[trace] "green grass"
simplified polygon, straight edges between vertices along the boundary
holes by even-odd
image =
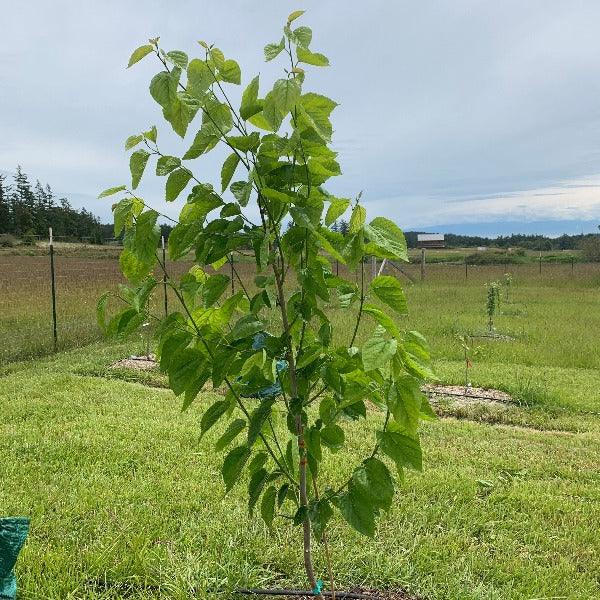
[[[446,417],[424,426],[425,473],[409,475],[391,510],[380,523],[377,540],[364,539],[336,519],[330,536],[339,586],[363,585],[385,588],[405,588],[430,600],[583,599],[600,598],[600,540],[596,532],[600,517],[600,354],[597,349],[597,333],[600,329],[600,274],[594,265],[577,265],[575,278],[564,265],[551,265],[541,278],[531,267],[516,268],[511,302],[502,304],[496,327],[514,341],[478,339],[481,351],[469,373],[473,384],[509,391],[515,402],[503,407],[440,407]],[[259,520],[247,517],[244,485],[225,497],[219,472],[221,457],[212,455],[211,446],[223,430],[217,427],[199,444],[199,416],[217,396],[207,392],[184,414],[160,374],[108,369],[109,364],[142,348],[140,339],[120,345],[97,344],[34,361],[12,362],[7,343],[0,360],[0,514],[31,515],[33,531],[17,565],[23,599],[230,598],[237,586],[304,586],[299,533],[280,523],[271,535]],[[411,314],[401,325],[422,331],[429,338],[440,380],[460,385],[464,370],[456,333],[477,333],[485,330],[485,282],[503,276],[502,267],[473,267],[466,282],[461,267],[431,266],[425,282],[407,286]],[[350,425],[348,448],[326,457],[325,471],[334,485],[369,450],[377,413],[370,413],[367,420]],[[88,261],[66,297],[90,335],[79,343],[95,338],[93,306],[79,302],[117,280]],[[15,301],[11,318],[26,318],[30,355],[42,352],[34,343],[43,334],[35,327],[45,303],[34,294],[25,302]],[[343,337],[350,327],[345,311],[333,311]],[[0,315],[0,333],[8,340],[15,323]],[[316,561],[319,575],[326,580],[323,552],[317,548]],[[372,324],[365,318],[357,341],[364,340]]]
[[[198,444],[199,416],[216,395],[207,394],[188,412],[182,414],[170,391],[106,377],[105,365],[129,353],[132,347],[95,345],[34,363],[19,363],[5,370],[0,393],[3,420],[0,426],[0,509],[3,514],[26,514],[32,517],[32,534],[20,558],[18,571],[23,598],[228,598],[236,586],[303,585],[298,531],[280,525],[271,536],[259,521],[246,515],[243,486],[225,498],[219,474],[220,459],[210,453],[210,445],[222,431],[218,428]],[[364,539],[336,520],[331,537],[339,585],[365,584],[384,587],[404,587],[429,599],[594,598],[600,594],[600,544],[594,524],[600,522],[599,419],[588,411],[598,406],[600,375],[595,371],[558,368],[545,371],[545,387],[536,409],[547,408],[546,426],[560,428],[562,418],[579,423],[578,433],[530,429],[537,419],[520,406],[520,427],[484,424],[473,420],[442,419],[425,426],[426,474],[410,474],[390,513],[381,522],[377,540]],[[374,414],[365,422],[353,425],[347,450],[327,457],[326,468],[334,482],[342,479],[347,466],[367,451]],[[491,378],[509,385],[513,378],[507,366],[488,364],[481,372],[481,382]],[[452,381],[460,371],[460,363],[446,361],[438,365],[439,374]],[[323,554],[317,549],[318,572],[324,574]]]

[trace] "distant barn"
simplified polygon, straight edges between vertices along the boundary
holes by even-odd
[[[417,247],[422,248],[446,248],[444,234],[417,234]]]

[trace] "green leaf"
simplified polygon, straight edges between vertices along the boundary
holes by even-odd
[[[96,316],[98,325],[102,332],[106,334],[107,333],[106,318],[106,305],[111,294],[107,291],[102,294],[98,300],[96,310]]]
[[[209,151],[216,146],[220,138],[220,134],[216,132],[215,127],[211,124],[203,125],[196,135],[192,144],[183,157],[184,160],[194,159]]]
[[[113,205],[114,225],[114,230],[116,238],[120,235],[124,228],[129,228],[133,222],[133,216],[138,216],[144,207],[143,202],[136,198],[126,198]]]
[[[369,224],[364,226],[364,231],[369,240],[366,250],[367,254],[373,254],[383,258],[396,258],[404,261],[408,261],[407,247],[404,235],[400,228],[393,222],[383,217],[377,217]]]
[[[325,66],[329,66],[329,59],[324,55],[320,53],[314,53],[307,49],[299,45],[296,50],[298,61],[303,63],[321,67]]]
[[[155,101],[164,108],[170,108],[177,99],[177,88],[180,72],[178,67],[171,72],[163,71],[155,75],[151,81],[150,86],[150,92]]]
[[[277,492],[274,486],[269,486],[263,495],[261,506],[261,515],[264,521],[269,528],[271,529],[275,513],[275,503],[277,496]]]
[[[169,61],[182,69],[186,69],[188,62],[188,55],[182,51],[175,50],[167,52],[166,56]]]
[[[264,117],[276,131],[279,128],[285,117],[294,107],[300,98],[301,90],[296,80],[290,79],[280,79],[275,82],[273,89],[266,96],[264,100],[263,111],[262,113]]]
[[[325,221],[325,225],[329,226],[337,220],[347,209],[350,204],[350,200],[343,198],[336,198],[332,197],[328,199],[331,201],[326,214]]]
[[[156,176],[165,176],[181,165],[181,161],[178,157],[163,155],[158,158],[156,169]]]
[[[174,201],[187,185],[192,176],[190,170],[183,168],[179,168],[170,173],[166,183],[166,193],[165,197],[167,201]]]
[[[141,142],[144,138],[145,137],[141,134],[137,134],[139,135],[133,135],[128,137],[125,143],[125,150],[127,151],[131,149]]]
[[[401,285],[395,277],[389,276],[379,275],[372,280],[370,284],[371,291],[385,304],[400,314],[407,314],[407,302]]]
[[[326,528],[328,522],[333,516],[333,510],[329,502],[326,498],[323,498],[318,501],[313,500],[308,507],[308,513],[314,534],[317,539],[321,539]]]
[[[268,187],[264,187],[260,189],[261,195],[271,200],[275,200],[284,203],[292,203],[296,198],[296,196],[274,189]]]
[[[238,136],[228,136],[227,140],[230,146],[243,152],[255,151],[258,147],[260,143],[260,134],[257,132],[253,132],[248,135]]]
[[[293,32],[294,39],[295,39],[297,44],[303,48],[308,49],[312,39],[312,30],[308,27],[303,26],[296,28]]]
[[[252,182],[238,181],[231,184],[230,189],[235,198],[237,199],[241,206],[245,206],[248,204],[252,190]]]
[[[246,426],[246,421],[243,419],[234,419],[229,425],[227,429],[223,434],[217,441],[215,445],[215,449],[219,451],[223,450],[225,448],[243,431]]]
[[[227,82],[240,85],[241,80],[241,72],[240,68],[238,64],[235,60],[227,59],[220,68],[219,72],[223,80]]]
[[[205,307],[210,307],[217,301],[228,286],[230,281],[228,276],[221,274],[210,275],[205,283],[203,287],[202,294]]]
[[[361,494],[369,500],[372,506],[387,510],[391,507],[394,491],[394,484],[390,473],[386,465],[381,461],[374,457],[369,457],[353,472],[352,481],[355,486],[360,487]]]
[[[400,333],[393,319],[377,307],[371,304],[365,304],[363,307],[363,312],[371,315],[377,322],[380,325],[393,337],[398,338],[400,337]]]
[[[143,133],[143,136],[147,139],[155,143],[156,143],[157,137],[157,130],[156,126],[153,125],[149,130]]]
[[[224,53],[218,48],[214,47],[209,50],[210,57],[215,66],[219,69],[221,69],[225,63]]]
[[[386,398],[386,403],[396,422],[408,435],[413,436],[416,434],[421,414],[421,408],[423,401],[428,405],[427,399],[421,391],[419,381],[411,376],[399,377],[389,388]]]
[[[264,49],[265,60],[270,61],[277,57],[281,52],[284,48],[285,44],[285,39],[283,36],[278,44],[274,43],[266,45]]]
[[[128,69],[134,64],[140,61],[146,56],[153,51],[153,46],[148,44],[149,45],[143,45],[134,50],[130,57],[127,67]]]
[[[272,407],[276,399],[272,397],[267,399],[263,399],[258,406],[251,414],[249,422],[247,445],[250,449],[251,448],[260,434],[264,424],[270,415]]]
[[[288,26],[295,20],[301,16],[305,13],[305,10],[296,10],[291,13],[288,17],[287,22]]]
[[[130,170],[132,178],[132,185],[133,189],[136,189],[140,181],[143,174],[150,155],[150,153],[145,150],[141,149],[132,153],[130,160]]]
[[[402,467],[409,467],[419,471],[422,471],[422,453],[419,440],[399,432],[387,431],[377,431],[377,438],[382,451],[395,462],[398,470],[401,474]]]
[[[351,482],[348,491],[341,495],[338,501],[340,510],[345,520],[358,532],[369,537],[373,537],[375,532],[375,511],[366,497],[361,493],[361,489]]]
[[[260,129],[271,132],[274,131],[274,127],[270,123],[265,117],[262,112],[262,105],[261,107],[261,111],[248,118],[248,120],[251,124]]]
[[[245,465],[249,458],[251,453],[251,450],[245,446],[238,446],[229,452],[224,461],[222,468],[222,474],[226,487],[226,492],[229,492],[233,487],[239,478]]]
[[[323,141],[330,142],[333,129],[329,117],[334,108],[338,104],[325,96],[309,92],[301,96],[301,112],[299,116],[299,124],[305,127],[312,128]]]
[[[363,226],[365,222],[366,218],[366,209],[362,205],[358,204],[354,208],[351,215],[349,226],[349,233],[354,234],[358,232]]]
[[[363,346],[361,353],[363,364],[365,371],[371,371],[385,366],[389,362],[396,352],[397,346],[397,340],[393,339],[386,339],[384,327],[378,326],[372,337],[367,340]]]
[[[239,339],[247,338],[263,330],[264,330],[264,324],[253,314],[249,314],[242,317],[237,321],[229,335],[229,339],[232,341]]]
[[[250,83],[245,90],[243,94],[240,109],[240,115],[242,119],[247,120],[254,115],[258,113],[262,110],[262,104],[258,101],[259,83],[259,76],[256,76]]]
[[[101,192],[98,197],[99,199],[105,197],[110,196],[125,190],[127,186],[123,185],[122,185],[114,187],[108,188]]]
[[[238,153],[232,152],[224,162],[221,171],[221,180],[222,192],[224,192],[231,180],[239,163],[240,159]]]
[[[214,81],[214,77],[205,61],[198,59],[193,59],[189,64],[187,70],[187,89],[190,94],[199,99],[203,99],[210,86]]]
[[[204,413],[201,420],[201,438],[205,435],[208,430],[217,423],[220,418],[226,413],[230,405],[229,401],[225,400],[221,400],[213,403]]]
[[[186,348],[174,355],[169,364],[169,386],[176,395],[182,394],[195,378],[206,360],[204,356],[199,350],[192,348]]]
[[[191,108],[178,94],[171,105],[163,108],[163,114],[165,118],[172,126],[174,131],[183,138],[185,136],[189,122],[190,122],[195,114],[196,110]]]
[[[330,449],[335,451],[340,449],[344,446],[345,436],[343,429],[339,426],[335,424],[332,424],[325,427],[320,431],[321,443]]]
[[[254,508],[260,496],[265,485],[269,478],[269,474],[267,470],[263,468],[260,468],[253,472],[248,485],[249,509],[250,514],[252,514]]]

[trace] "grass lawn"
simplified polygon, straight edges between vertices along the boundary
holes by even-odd
[[[8,369],[0,382],[0,469],[0,514],[32,515],[32,533],[20,559],[18,571],[22,598],[228,598],[237,586],[304,585],[298,531],[279,525],[271,536],[258,519],[248,519],[242,485],[225,498],[219,472],[221,459],[210,454],[210,445],[222,431],[217,427],[199,444],[199,416],[216,395],[208,393],[185,414],[168,390],[81,373],[98,373],[115,358],[126,355],[132,348],[98,344],[33,363],[19,363]],[[425,474],[410,474],[390,513],[380,522],[378,540],[364,539],[337,520],[331,535],[339,586],[363,584],[391,588],[404,587],[429,599],[592,598],[600,597],[600,542],[597,532],[600,516],[600,420],[589,411],[599,405],[600,374],[597,370],[557,369],[545,370],[548,415],[542,425],[528,422],[529,407],[514,407],[519,426],[491,425],[475,421],[480,415],[460,415],[466,419],[444,418],[427,425],[424,432]],[[355,425],[347,450],[327,456],[327,468],[335,482],[365,450],[372,417]],[[512,370],[489,363],[480,375],[504,383],[511,381]],[[438,370],[450,379],[460,371],[460,362],[440,361]],[[319,573],[325,574],[322,552],[316,550]],[[564,384],[565,378],[578,382],[574,390]],[[558,430],[532,429],[528,427],[557,426]],[[560,427],[560,418],[577,427]]]
[[[158,375],[110,371],[112,361],[142,349],[140,339],[119,346],[99,343],[35,361],[11,363],[13,318],[27,319],[25,356],[43,351],[37,345],[47,328],[44,295],[29,294],[27,280],[0,321],[1,338],[8,341],[0,352],[0,515],[31,515],[32,530],[17,567],[22,598],[36,599],[115,598],[229,598],[236,587],[286,586],[305,587],[299,529],[290,532],[282,522],[270,534],[259,519],[247,517],[244,485],[225,497],[220,475],[221,455],[212,455],[212,445],[226,425],[216,426],[202,442],[198,442],[200,416],[217,396],[205,392],[186,414]],[[388,515],[380,522],[377,540],[363,538],[336,519],[331,536],[338,585],[406,589],[429,600],[588,599],[600,598],[600,354],[597,340],[600,329],[599,267],[579,264],[576,278],[565,265],[551,265],[541,278],[533,267],[519,266],[509,303],[503,302],[495,327],[513,340],[476,339],[480,351],[469,374],[473,384],[508,390],[516,402],[502,407],[440,407],[445,417],[424,426],[425,473],[409,474]],[[463,383],[463,361],[455,333],[479,334],[486,328],[484,282],[503,276],[503,267],[472,267],[466,283],[460,266],[432,266],[426,281],[407,287],[411,314],[404,326],[421,330],[430,340],[440,378],[446,383]],[[119,281],[112,266],[104,273],[95,262],[80,265],[79,278],[65,298],[83,330],[72,339],[81,343],[95,337],[92,295]],[[351,426],[346,450],[325,456],[330,483],[340,482],[351,466],[371,448],[375,412]],[[323,552],[316,548],[318,576],[326,578]],[[346,316],[341,310],[332,316],[343,329]],[[359,342],[371,325],[365,318]]]

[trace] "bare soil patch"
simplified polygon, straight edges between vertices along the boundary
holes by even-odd
[[[157,367],[158,363],[153,354],[148,356],[132,356],[118,361],[109,366],[113,369],[125,368],[130,369],[147,371]]]
[[[448,385],[439,385],[427,384],[422,389],[434,403],[442,399],[450,399],[456,404],[464,406],[475,403],[482,403],[500,406],[511,403],[514,399],[508,394],[500,390]]]

